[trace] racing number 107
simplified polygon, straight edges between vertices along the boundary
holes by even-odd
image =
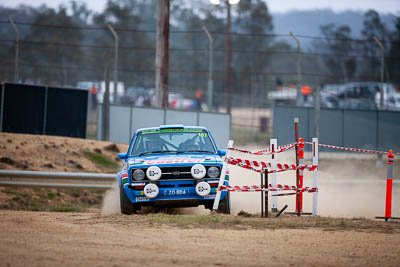
[[[201,137],[206,137],[209,135],[206,133],[198,133],[198,136]]]

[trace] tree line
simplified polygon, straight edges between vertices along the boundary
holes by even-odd
[[[15,32],[7,20],[9,16],[16,22],[20,31],[19,56],[19,77],[21,81],[32,81],[36,83],[75,86],[78,81],[104,81],[105,65],[113,61],[114,49],[114,38],[106,26],[109,22],[117,31],[119,38],[118,80],[125,82],[126,87],[154,88],[154,72],[156,25],[156,0],[108,0],[103,12],[94,12],[83,2],[75,0],[53,9],[44,5],[39,7],[21,6],[15,9],[0,7],[0,32],[2,36],[0,43],[1,72],[0,81],[13,81],[15,44]],[[379,81],[380,49],[371,37],[375,36],[384,43],[385,50],[385,77],[388,82],[400,83],[400,17],[397,17],[395,31],[390,32],[376,11],[370,10],[365,13],[361,40],[353,39],[350,26],[329,24],[320,26],[321,38],[315,38],[313,49],[302,50],[302,83],[314,84],[354,81]],[[285,84],[296,83],[296,46],[288,33],[275,33],[272,16],[266,2],[262,0],[241,1],[237,6],[232,7],[232,83],[234,93],[256,93],[274,89],[277,78]],[[216,94],[225,90],[226,20],[226,5],[214,6],[205,1],[193,1],[190,6],[185,0],[172,0],[170,19],[171,26],[170,43],[170,90],[190,94],[200,88],[207,88],[208,68],[208,39],[202,29],[206,27],[214,39],[214,85]]]

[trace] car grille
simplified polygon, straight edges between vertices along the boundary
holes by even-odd
[[[167,179],[165,180],[172,179],[193,179],[192,175],[191,174],[191,166],[187,166],[189,167],[161,167],[162,173],[161,179]]]

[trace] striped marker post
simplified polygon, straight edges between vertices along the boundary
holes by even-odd
[[[304,165],[304,140],[303,138],[299,138],[298,143],[299,150],[298,151],[299,164],[300,166]],[[303,192],[299,192],[297,193],[301,195],[297,198],[296,199],[296,212],[300,215],[303,209]],[[302,189],[303,185],[304,174],[302,169],[299,169],[299,183],[298,187]]]
[[[394,155],[390,149],[387,155],[387,173],[386,194],[385,213],[385,217],[376,217],[374,218],[381,219],[385,219],[386,222],[390,219],[400,219],[400,218],[393,217],[391,216],[392,204],[392,185],[393,173]]]
[[[313,138],[312,141],[313,160],[312,164],[314,165],[318,165],[319,163],[319,155],[318,138]],[[318,214],[318,191],[317,191],[313,193],[313,201],[312,214],[313,216],[317,216]],[[316,168],[313,172],[313,187],[318,188],[318,168]]]
[[[389,150],[389,152],[387,155],[387,178],[386,195],[386,199],[385,214],[386,220],[391,217],[392,201],[392,187],[393,171],[394,155],[392,152],[392,150]]]
[[[271,164],[271,168],[272,174],[271,172],[272,183],[272,187],[275,188],[276,188],[277,184],[277,172],[276,174],[277,166],[277,157],[276,153],[273,153],[271,157],[272,157]],[[272,196],[272,206],[271,208],[272,212],[278,212],[278,201],[277,196]],[[275,152],[277,149],[277,139],[270,139],[270,150],[271,152]]]

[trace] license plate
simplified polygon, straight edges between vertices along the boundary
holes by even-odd
[[[180,195],[185,195],[189,193],[188,190],[184,189],[176,189],[172,190],[167,190],[165,191],[165,195],[171,196]]]

